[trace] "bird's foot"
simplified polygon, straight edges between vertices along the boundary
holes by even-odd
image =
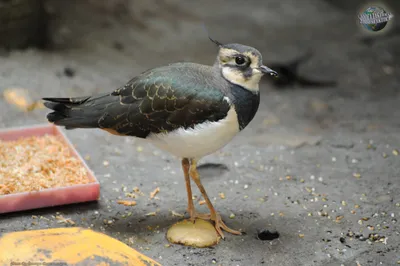
[[[236,235],[240,235],[242,234],[240,231],[234,230],[228,227],[223,221],[220,215],[221,214],[216,213],[214,218],[211,214],[206,214],[194,212],[192,212],[190,216],[190,220],[193,222],[197,219],[207,220],[211,220],[216,224],[214,225],[217,232],[221,237],[223,239],[224,239],[224,235],[222,231],[223,230],[229,233]]]
[[[223,230],[229,233],[236,235],[240,235],[242,234],[240,231],[234,230],[228,227],[223,221],[220,215],[221,214],[216,213],[215,217],[211,217],[211,220],[213,220],[215,224],[215,228],[218,233],[221,237],[223,239],[224,239],[224,235],[222,231]]]
[[[195,211],[189,211],[190,215],[190,221],[195,222],[196,219],[209,220],[211,219],[211,215],[209,214],[199,213]]]

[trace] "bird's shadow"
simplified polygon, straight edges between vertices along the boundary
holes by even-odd
[[[106,227],[105,231],[109,233],[116,233],[127,234],[133,236],[139,236],[148,235],[152,234],[152,230],[156,230],[162,233],[162,234],[166,234],[168,229],[173,225],[178,222],[189,218],[189,215],[182,209],[178,209],[177,212],[185,215],[182,217],[172,216],[170,212],[165,210],[157,214],[157,216],[146,216],[146,214],[141,212],[131,216],[128,218],[118,221],[111,226]],[[235,229],[238,228],[242,228],[243,236],[247,236],[247,232],[244,229],[249,222],[248,221],[249,217],[259,217],[253,212],[245,212],[240,215],[244,218],[244,223],[242,223],[242,219],[237,219],[235,220],[229,219],[228,215],[224,213],[220,213],[222,218],[228,226]],[[252,232],[253,236],[255,231]],[[227,232],[226,235],[230,235]]]
[[[209,179],[217,177],[220,177],[230,171],[229,167],[227,165],[219,163],[205,163],[198,166],[197,169],[202,180],[205,179]]]
[[[128,234],[133,236],[136,235],[151,234],[152,230],[166,231],[167,229],[175,223],[184,219],[188,218],[188,216],[180,217],[172,216],[171,213],[165,210],[159,213],[155,216],[146,216],[146,214],[142,212],[137,212],[133,215],[129,217],[124,219],[120,219],[111,226],[105,226],[105,232],[114,233]]]

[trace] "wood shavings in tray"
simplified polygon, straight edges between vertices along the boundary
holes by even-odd
[[[100,185],[93,173],[68,139],[66,135],[57,127],[51,124],[0,130],[0,214],[33,209],[99,200],[100,192]]]
[[[59,136],[49,135],[47,134],[43,136],[36,136],[26,137],[13,141],[4,141],[0,140],[0,195],[25,192],[37,191],[50,188],[63,187],[94,182],[88,179],[88,173],[78,158],[72,156],[70,149],[62,140]]]

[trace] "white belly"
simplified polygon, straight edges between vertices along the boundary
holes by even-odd
[[[193,158],[200,159],[200,158],[213,153],[220,149],[230,142],[235,135],[239,132],[239,126],[236,112],[232,106],[226,118],[217,122],[210,122],[197,125],[194,129],[179,129],[167,134],[153,134],[146,138],[148,140],[155,146],[176,156],[182,158]]]

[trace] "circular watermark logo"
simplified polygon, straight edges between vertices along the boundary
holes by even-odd
[[[373,32],[377,32],[382,30],[386,27],[388,23],[393,17],[393,15],[382,8],[377,6],[371,6],[369,7],[359,14],[358,19],[359,17],[359,23],[366,29]]]

